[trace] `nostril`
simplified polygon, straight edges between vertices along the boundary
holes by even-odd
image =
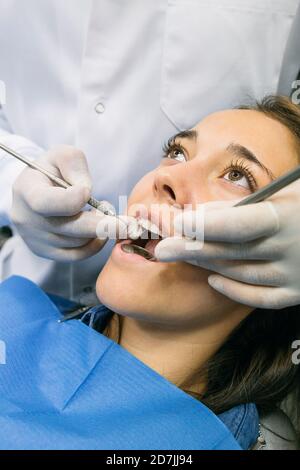
[[[176,200],[176,196],[174,192],[170,186],[166,185],[164,185],[163,188],[164,191],[169,194],[170,197],[174,200]]]

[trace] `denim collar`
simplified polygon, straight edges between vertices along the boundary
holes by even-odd
[[[257,408],[255,404],[251,403],[244,404],[238,405],[227,411],[217,416],[221,419],[225,425],[229,428],[231,432],[240,445],[242,449],[246,450],[252,448],[256,442],[259,434],[259,417]]]

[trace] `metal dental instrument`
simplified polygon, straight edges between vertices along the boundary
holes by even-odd
[[[0,144],[0,149],[14,157],[31,168],[36,170],[47,176],[50,180],[56,184],[56,185],[66,189],[72,186],[69,183],[58,177],[47,170],[34,161],[29,160],[28,158],[18,153],[17,152],[1,143]],[[106,215],[112,216],[116,216],[115,212],[109,207],[107,201],[99,201],[95,198],[91,197],[87,203],[90,206],[99,210]]]
[[[153,255],[147,250],[137,245],[132,244],[128,245],[129,244],[123,244],[122,246],[122,250],[127,253],[131,254],[132,253],[137,254],[150,261],[156,261],[156,259],[154,255]]]
[[[234,207],[237,207],[260,202],[266,199],[277,192],[290,184],[300,178],[300,165],[295,168],[284,174],[279,177],[254,193],[250,195],[235,205]]]

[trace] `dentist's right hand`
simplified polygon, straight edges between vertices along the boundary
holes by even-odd
[[[11,213],[11,218],[19,233],[32,252],[39,256],[53,260],[67,262],[81,260],[89,257],[100,251],[107,241],[105,234],[101,238],[101,225],[107,229],[102,222],[107,217],[97,210],[87,211],[82,211],[91,196],[91,190],[92,184],[86,159],[82,152],[72,147],[66,146],[61,146],[42,155],[39,160],[39,164],[53,173],[70,183],[72,187],[65,189],[56,186],[44,175],[35,170],[28,168],[24,170],[15,182],[13,188],[13,201]]]

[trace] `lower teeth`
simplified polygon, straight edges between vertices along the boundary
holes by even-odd
[[[121,247],[123,252],[127,253],[131,253],[139,255],[148,260],[155,261],[155,257],[150,252],[143,248],[133,244],[123,244]]]

